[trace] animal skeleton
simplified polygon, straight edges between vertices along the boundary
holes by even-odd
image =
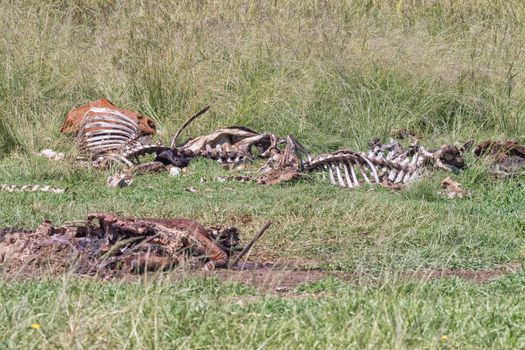
[[[278,145],[284,143],[285,139],[280,138],[273,134],[265,132],[261,134],[244,127],[225,127],[206,135],[191,139],[180,145],[176,143],[178,136],[190,123],[210,108],[206,107],[188,119],[178,130],[172,140],[170,148],[159,144],[151,144],[149,138],[145,136],[144,126],[138,124],[139,119],[131,112],[119,109],[101,100],[75,110],[69,113],[63,128],[72,129],[78,122],[79,113],[85,111],[78,127],[77,140],[77,148],[82,156],[79,160],[97,167],[105,167],[111,163],[117,163],[122,165],[130,171],[147,169],[173,165],[179,167],[185,167],[192,158],[203,157],[215,160],[224,165],[238,165],[259,158],[270,158],[279,154]],[[140,164],[140,157],[149,154],[156,154],[155,162]]]
[[[265,170],[266,176],[258,178],[258,183],[273,184],[290,180],[298,176],[299,171],[326,171],[332,184],[348,188],[359,187],[362,183],[395,185],[404,184],[419,177],[428,165],[454,171],[464,167],[462,155],[466,145],[460,148],[448,144],[434,151],[428,151],[415,143],[405,149],[396,141],[383,145],[377,140],[373,141],[368,152],[356,152],[352,150],[342,150],[329,154],[322,154],[312,159],[300,144],[291,137],[281,138],[267,132],[260,134],[248,128],[236,126],[221,128],[209,134],[190,139],[181,145],[177,145],[177,139],[181,132],[195,119],[207,111],[207,107],[188,119],[179,129],[173,138],[170,147],[150,144],[148,139],[143,138],[137,122],[115,109],[91,107],[84,116],[77,139],[79,151],[90,158],[96,166],[105,166],[110,162],[122,163],[131,171],[140,171],[150,169],[162,169],[169,166],[185,167],[193,158],[202,157],[212,159],[222,164],[232,166],[237,165],[260,158],[269,160]],[[148,154],[157,154],[154,162],[140,164],[139,157]],[[281,151],[278,146],[286,143],[286,149]]]
[[[151,152],[151,145],[144,145],[145,139],[141,138],[142,134],[136,122],[117,110],[106,108],[98,108],[94,107],[87,111],[80,125],[77,137],[77,147],[81,155],[86,157],[93,162],[94,165],[105,165],[109,160],[113,160],[123,163],[128,166],[133,166],[132,160],[141,154]],[[156,150],[155,146],[152,147]]]
[[[343,150],[318,156],[304,165],[304,169],[308,171],[327,171],[332,184],[350,188],[359,187],[361,183],[394,185],[405,184],[421,176],[425,167],[430,165],[447,170],[455,171],[464,167],[462,155],[469,143],[460,148],[448,144],[434,151],[428,151],[424,148],[415,144],[405,149],[396,141],[385,145],[374,139],[368,152],[364,153],[355,152],[351,150]]]
[[[267,158],[279,151],[276,146],[285,141],[270,133],[264,133],[260,134],[250,129],[243,127],[226,127],[215,131],[210,134],[191,139],[182,145],[178,146],[171,150],[175,157],[181,157],[190,159],[198,157],[202,157],[215,160],[224,165],[236,165],[259,158]],[[255,151],[259,152],[256,155]]]

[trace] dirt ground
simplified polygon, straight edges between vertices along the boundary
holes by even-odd
[[[292,293],[299,286],[305,283],[319,281],[331,276],[352,284],[373,284],[378,280],[379,276],[367,273],[351,273],[340,271],[326,271],[318,269],[307,269],[302,261],[281,261],[281,262],[260,264],[248,263],[240,268],[225,270],[217,270],[210,273],[222,280],[241,283],[254,287],[258,289],[275,293]],[[434,269],[426,269],[414,271],[406,271],[393,273],[392,278],[397,280],[401,279],[410,280],[436,280],[434,279],[456,277],[476,283],[484,283],[504,275],[515,273],[521,269],[521,265],[516,262],[492,268],[475,270],[467,269],[444,269],[440,270]],[[313,265],[309,261],[306,266]]]

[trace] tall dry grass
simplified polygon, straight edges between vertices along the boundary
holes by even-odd
[[[518,1],[286,1],[157,1],[78,1],[2,1],[0,47],[0,144],[9,150],[18,147],[33,151],[46,147],[66,147],[70,144],[60,137],[57,130],[68,109],[96,98],[107,97],[115,103],[147,114],[156,119],[161,128],[161,137],[167,139],[185,117],[207,104],[212,104],[212,112],[189,129],[190,134],[202,133],[222,125],[241,124],[282,134],[293,133],[313,150],[332,149],[342,146],[363,147],[371,136],[385,136],[391,128],[406,127],[427,135],[430,142],[453,141],[469,137],[518,137],[524,134],[523,106],[525,99],[523,79],[525,35],[522,25],[525,15],[524,5]]]

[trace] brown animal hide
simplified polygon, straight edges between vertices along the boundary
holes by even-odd
[[[481,143],[475,147],[473,152],[476,157],[484,157],[489,165],[489,171],[496,176],[501,177],[512,176],[522,174],[524,173],[525,163],[525,147],[515,141],[505,141],[501,142],[488,140]]]
[[[480,143],[474,149],[474,155],[478,157],[490,155],[494,157],[496,161],[502,161],[509,157],[517,156],[515,157],[525,158],[525,146],[521,145],[515,141],[503,141],[501,142],[488,140]]]
[[[236,228],[227,228],[223,230],[208,230],[196,222],[188,219],[126,219],[108,214],[95,213],[90,215],[85,223],[55,228],[49,222],[45,222],[33,232],[3,232],[0,236],[0,270],[9,273],[60,273],[68,271],[84,274],[112,275],[117,272],[134,273],[155,270],[165,270],[192,259],[204,263],[204,268],[226,267],[231,253],[239,242]]]
[[[60,130],[61,133],[68,134],[76,134],[79,130],[85,114],[92,108],[105,108],[115,110],[123,114],[137,123],[138,127],[144,135],[150,135],[155,134],[155,125],[154,121],[147,117],[132,111],[121,109],[113,105],[112,103],[105,99],[99,99],[69,111]]]

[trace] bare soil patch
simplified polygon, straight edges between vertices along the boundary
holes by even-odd
[[[295,291],[298,287],[306,283],[320,281],[330,277],[334,277],[346,282],[357,285],[366,285],[375,284],[379,280],[385,280],[382,276],[376,274],[338,271],[329,271],[307,268],[314,265],[311,261],[289,260],[276,263],[266,263],[262,264],[248,263],[239,268],[210,271],[193,271],[189,275],[206,276],[217,276],[221,281],[241,283],[264,291],[281,294],[298,295]],[[455,277],[476,283],[485,283],[502,276],[518,272],[522,268],[520,263],[510,263],[492,268],[482,269],[425,269],[412,271],[408,270],[392,273],[392,280],[432,280]]]

